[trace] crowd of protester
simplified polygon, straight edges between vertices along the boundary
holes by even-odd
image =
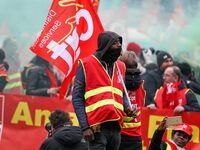
[[[56,110],[52,112],[49,118],[50,122],[46,127],[48,130],[49,135],[41,146],[40,150],[51,149],[87,149],[110,150],[114,149],[127,150],[142,150],[141,121],[141,111],[142,107],[146,107],[153,111],[157,109],[168,109],[173,110],[175,114],[180,114],[185,111],[200,112],[200,106],[197,99],[196,94],[200,94],[200,82],[196,79],[195,74],[192,70],[190,64],[186,62],[175,62],[171,54],[163,50],[156,50],[152,48],[145,49],[135,42],[131,42],[127,45],[127,49],[122,51],[122,37],[115,32],[107,31],[100,33],[97,41],[98,47],[94,54],[79,60],[79,65],[77,69],[76,75],[69,87],[67,96],[71,94],[72,98],[71,100],[80,125],[80,127],[74,127],[70,122],[69,115],[61,110]],[[24,90],[26,95],[58,97],[62,81],[57,76],[53,69],[53,67],[50,63],[36,55],[24,68],[21,72]],[[183,124],[175,127],[172,136],[171,144],[161,143],[162,136],[166,128],[166,120],[164,119],[161,124],[155,132],[151,143],[149,149],[154,149],[159,146],[163,150],[169,145],[183,149],[193,135],[189,125]],[[6,56],[4,50],[0,48],[0,92],[3,92],[6,85],[9,82],[8,75],[9,64],[5,61]],[[175,141],[177,136],[181,136],[186,139],[184,144],[179,144]],[[73,92],[70,92],[73,86]],[[182,128],[186,126],[187,130]],[[156,144],[157,139],[160,140]]]

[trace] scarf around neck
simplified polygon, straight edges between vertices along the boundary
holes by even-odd
[[[179,87],[181,83],[181,80],[179,80],[179,81],[171,83],[164,84],[163,89],[164,87],[162,98],[163,104],[163,108],[174,109],[176,106],[181,105],[179,101],[180,96],[179,93]]]

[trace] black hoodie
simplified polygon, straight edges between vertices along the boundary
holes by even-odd
[[[98,48],[94,54],[96,58],[100,61],[105,68],[106,69],[107,67],[107,71],[110,77],[112,77],[113,67],[113,63],[105,62],[105,60],[103,60],[103,57],[106,53],[111,47],[116,40],[119,39],[121,44],[122,44],[122,37],[117,34],[117,33],[110,31],[105,31],[101,33],[100,33],[98,37]]]
[[[122,44],[122,37],[115,33],[116,32],[109,31],[105,31],[101,33],[100,33],[98,37],[98,48],[95,53],[94,55],[100,60],[101,60],[103,56],[106,52],[117,39],[119,39],[121,44]]]
[[[81,142],[82,138],[82,134],[80,129],[79,127],[71,126],[67,126],[65,127],[64,127],[56,129],[52,136],[46,139],[42,144],[40,148],[40,150],[86,150],[88,149],[86,143]]]

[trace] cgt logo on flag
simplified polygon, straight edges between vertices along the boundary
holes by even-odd
[[[2,95],[0,95],[0,142],[1,140],[3,129],[4,115],[4,101],[5,97]]]
[[[90,0],[54,0],[50,9],[43,28],[41,33],[34,44],[30,48],[33,52],[55,65],[67,76],[71,73],[73,69],[77,64],[78,58],[82,58],[87,56],[91,54],[96,50],[97,46],[97,38],[99,33],[103,31],[103,28],[94,8]]]

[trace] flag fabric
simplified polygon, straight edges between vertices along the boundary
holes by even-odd
[[[77,63],[79,58],[83,58],[93,53],[97,48],[97,42],[98,34],[103,31],[103,28],[96,11],[93,6],[92,2],[89,0],[72,0],[68,1],[62,0],[54,0],[51,6],[43,28],[38,38],[30,48],[33,52],[53,64],[61,70],[66,76],[64,81],[61,89],[61,94],[65,94],[62,91],[66,91],[66,87],[75,73],[76,68],[78,63]]]
[[[92,3],[95,10],[98,11],[100,0],[91,0]]]

